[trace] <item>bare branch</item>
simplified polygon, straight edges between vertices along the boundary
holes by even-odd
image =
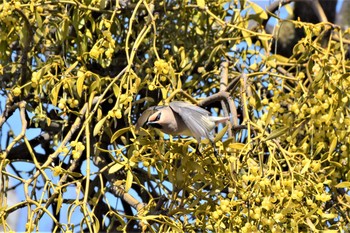
[[[326,15],[323,9],[318,0],[309,0],[309,4],[310,3],[313,10],[317,16],[320,22],[328,22],[327,16]]]
[[[8,154],[15,144],[21,140],[25,135],[27,127],[27,122],[25,114],[25,110],[26,102],[24,101],[20,101],[22,102],[18,103],[18,106],[20,110],[20,117],[22,125],[22,128],[20,134],[16,137],[13,140],[7,147],[5,151],[3,152],[4,154],[3,156],[6,158]]]
[[[11,160],[23,160],[28,161],[32,160],[32,158],[29,151],[27,145],[24,143],[22,143],[15,147],[14,147],[8,152],[7,159]],[[30,140],[29,141],[30,147],[33,148],[39,145],[50,141],[53,138],[48,134],[50,133],[44,133]],[[36,153],[36,157],[39,163],[44,163],[47,159],[47,155],[41,155]]]
[[[14,112],[18,107],[18,103],[14,103],[13,98],[11,94],[10,93],[6,101],[5,109],[0,119],[0,129],[1,129],[3,125],[9,117],[11,117]]]
[[[138,201],[138,200],[128,193],[126,193],[124,187],[121,185],[114,185],[117,180],[116,176],[114,174],[110,174],[107,169],[104,168],[108,167],[108,163],[106,161],[102,156],[97,156],[99,157],[94,160],[95,165],[99,167],[101,171],[104,171],[102,173],[107,180],[112,184],[111,190],[113,194],[117,197],[119,197],[125,201],[139,212],[145,207],[145,204]]]

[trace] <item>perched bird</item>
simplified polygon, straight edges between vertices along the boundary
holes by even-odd
[[[143,112],[136,125],[136,130],[139,130],[140,127],[146,125],[151,126],[158,129],[167,134],[174,135],[180,135],[193,136],[199,143],[202,138],[208,138],[212,143],[214,140],[214,136],[212,135],[212,131],[217,123],[225,122],[231,118],[227,117],[218,117],[210,116],[210,112],[202,108],[192,104],[186,102],[180,101],[173,101],[167,106],[158,106],[149,108]]]

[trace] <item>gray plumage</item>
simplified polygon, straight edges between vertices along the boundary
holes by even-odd
[[[210,116],[210,112],[202,108],[192,104],[186,102],[180,101],[173,101],[167,106],[160,106],[148,108],[141,116],[138,121],[136,125],[136,130],[145,125],[151,125],[151,126],[159,129],[163,132],[172,135],[183,135],[192,136],[197,139],[198,142],[200,142],[202,138],[209,138],[213,143],[214,137],[211,132],[215,127],[216,123],[224,122],[230,119],[227,117],[214,117]]]

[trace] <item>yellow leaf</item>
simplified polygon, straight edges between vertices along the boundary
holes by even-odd
[[[161,88],[162,98],[165,99],[166,99],[168,94],[168,91],[163,87]]]
[[[262,9],[259,5],[252,2],[251,3],[250,2],[251,6],[257,15],[260,15],[258,16],[262,19],[267,19],[268,17],[267,13]]]
[[[177,85],[177,89],[182,89],[182,82],[180,76],[178,78]]]
[[[51,96],[50,94],[52,105],[57,106],[58,93],[59,93],[62,83],[59,83],[53,87],[51,91]]]
[[[330,161],[330,164],[333,166],[335,166],[339,168],[342,168],[344,166],[342,164],[334,161]]]
[[[78,64],[78,61],[77,61],[71,65],[65,72],[65,74],[69,74]]]
[[[121,163],[117,163],[113,165],[109,170],[109,174],[115,173],[125,166],[126,165]]]
[[[310,227],[312,231],[316,231],[317,230],[315,226],[309,218],[306,218],[306,221],[309,226]]]
[[[93,136],[95,136],[99,133],[101,129],[104,124],[104,123],[107,118],[107,116],[106,116],[99,121],[98,122],[95,126],[93,132]]]
[[[99,109],[98,107],[97,112],[96,120],[99,121],[102,119],[103,113],[100,107]]]
[[[177,169],[176,174],[176,181],[179,185],[183,184],[185,179],[185,175],[181,167]]]
[[[248,32],[244,30],[241,31],[241,32],[244,39],[247,44],[247,45],[249,48],[252,44],[251,34]]]
[[[83,90],[85,78],[85,75],[80,75],[77,80],[76,84],[77,92],[78,96],[81,97]]]
[[[334,186],[337,188],[350,188],[350,182],[348,181],[344,182],[342,182]]]
[[[130,127],[128,127],[120,129],[116,132],[115,132],[111,138],[111,143],[113,142],[123,134],[129,131]]]
[[[96,215],[92,215],[95,220],[93,220],[93,224],[92,225],[94,230],[92,231],[96,232],[99,232],[100,228],[100,219],[97,218]]]
[[[132,185],[133,180],[133,176],[131,171],[129,169],[127,172],[126,182],[125,189],[126,193],[127,192],[129,191]]]
[[[216,142],[222,139],[222,138],[225,134],[228,128],[228,124],[226,124],[226,126],[219,132],[218,133],[215,137],[214,142]]]
[[[266,125],[268,125],[272,122],[271,121],[273,114],[273,110],[271,107],[269,110],[265,121]]]
[[[47,117],[46,118],[46,122],[49,127],[51,124],[51,119]]]
[[[202,31],[201,28],[197,26],[196,28],[195,26],[195,30],[198,35],[203,35],[204,33],[203,29]]]
[[[58,195],[57,200],[56,204],[57,202],[56,211],[56,215],[60,213],[58,212],[60,212],[63,201],[62,195],[60,190],[57,192],[59,192]]]
[[[311,159],[310,161],[309,159],[303,168],[301,172],[301,174],[304,174],[309,168],[311,163]]]
[[[114,84],[112,85],[113,91],[115,96],[118,97],[120,94],[120,89],[118,85]]]
[[[329,157],[328,157],[329,159],[331,154],[332,154],[336,147],[337,143],[337,137],[333,137],[332,141],[329,148]]]
[[[350,196],[346,194],[344,195],[346,200],[347,200],[348,203],[350,203]]]
[[[324,149],[325,145],[324,147],[324,143],[318,143],[316,146],[316,148],[313,156],[314,156],[320,153],[321,150]]]
[[[100,85],[100,81],[99,79],[95,79],[97,80],[93,81],[89,88],[89,93],[91,93],[96,90],[99,91],[101,86]]]
[[[202,8],[206,7],[205,6],[205,0],[197,0],[197,5]]]
[[[289,62],[289,58],[279,55],[275,54],[270,56],[267,58],[267,61],[275,61],[273,62],[277,61],[283,63],[287,63]]]
[[[244,149],[245,145],[246,144],[240,143],[230,143],[228,146],[233,149],[237,149],[240,150]]]

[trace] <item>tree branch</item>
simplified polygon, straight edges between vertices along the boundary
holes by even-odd
[[[5,109],[0,119],[0,129],[1,129],[3,125],[7,120],[10,116],[11,117],[14,112],[18,107],[18,103],[14,103],[13,98],[11,94],[9,94],[7,99],[6,102]]]
[[[309,0],[309,4],[310,3],[313,10],[317,16],[320,22],[328,22],[327,16],[326,15],[319,1],[317,0]]]
[[[11,143],[10,142],[6,149],[3,153],[4,158],[6,158],[10,151],[16,143],[20,141],[25,135],[25,134],[27,127],[27,122],[25,114],[25,110],[26,102],[24,101],[22,101],[18,103],[18,106],[20,110],[20,117],[22,125],[22,128],[20,134],[16,137],[15,137]]]

